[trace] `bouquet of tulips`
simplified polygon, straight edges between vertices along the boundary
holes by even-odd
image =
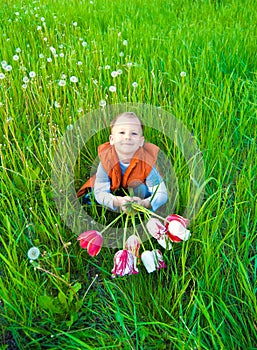
[[[131,234],[123,243],[123,249],[116,252],[114,256],[114,266],[112,270],[112,277],[121,276],[140,273],[137,267],[137,260],[140,259],[147,271],[149,273],[166,267],[161,250],[155,249],[150,239],[152,250],[145,250],[142,242],[138,234]],[[187,241],[190,237],[190,231],[187,229],[188,225],[188,220],[180,215],[172,214],[165,218],[163,218],[155,213],[133,202],[130,206],[130,210],[127,215],[132,212],[142,212],[146,215],[148,219],[145,227],[141,219],[140,221],[149,238],[153,237],[162,248],[169,250],[172,248],[172,243],[175,242]],[[95,230],[86,231],[79,235],[78,239],[82,248],[87,249],[88,254],[93,257],[99,254],[103,244],[103,238],[102,233],[106,230],[104,229],[101,233]],[[126,225],[125,223],[124,236],[126,238]],[[144,250],[140,255],[140,252],[141,245]],[[108,227],[118,220],[116,218]]]

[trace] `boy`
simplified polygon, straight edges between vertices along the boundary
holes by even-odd
[[[155,165],[156,163],[159,149],[156,145],[144,142],[143,129],[142,123],[135,113],[129,112],[125,112],[117,116],[111,123],[111,132],[109,141],[99,146],[98,151],[100,162],[95,176],[87,181],[77,193],[77,198],[85,193],[87,188],[93,187],[96,201],[100,204],[112,210],[125,210],[128,202],[133,201],[141,205],[154,211],[167,202],[167,189]],[[120,196],[123,188],[126,192],[133,189],[133,196]]]

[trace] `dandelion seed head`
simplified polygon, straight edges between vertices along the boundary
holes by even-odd
[[[43,22],[46,20],[44,19],[46,18],[42,17],[39,19]]]
[[[63,87],[64,86],[66,85],[66,81],[62,79],[61,79],[58,84],[58,85]]]
[[[29,82],[29,78],[26,76],[24,76],[23,79],[22,79],[25,84]]]
[[[47,60],[47,62],[51,63],[52,62],[52,58],[50,57],[48,57]]]
[[[106,65],[105,68],[107,70],[109,70],[111,68],[110,65]]]
[[[56,54],[56,49],[52,46],[50,46],[50,51],[54,54]]]
[[[12,70],[12,66],[10,65],[6,65],[4,69],[6,70],[4,71],[11,71]]]
[[[112,70],[111,75],[113,78],[117,77],[118,74],[117,71],[113,71]]]
[[[36,73],[34,71],[30,71],[32,72],[29,72],[29,77],[32,78],[36,77]]]
[[[124,57],[124,52],[120,52],[119,55],[120,57]]]
[[[82,64],[82,61],[78,61],[77,64],[79,66],[83,65]]]
[[[4,73],[0,73],[0,78],[1,80],[5,78],[5,74]]]
[[[138,83],[137,82],[133,82],[132,85],[133,88],[137,88],[138,87]]]
[[[109,88],[109,91],[112,92],[116,92],[116,86],[111,85]]]
[[[74,126],[72,124],[68,124],[70,125],[67,125],[66,129],[69,131],[73,130]]]
[[[40,53],[42,54],[39,54],[39,58],[42,59],[44,58],[44,54]]]
[[[73,22],[73,26],[77,27],[76,26],[79,24],[77,22]]]
[[[106,105],[106,101],[102,99],[101,101],[100,99],[99,106],[101,107],[105,107]]]
[[[18,53],[22,52],[20,51],[22,50],[18,47],[19,48],[16,48],[15,52]]]
[[[117,72],[118,75],[121,75],[123,71],[120,69],[118,69]]]
[[[180,74],[181,77],[185,77],[186,76],[186,72],[182,71]]]
[[[82,44],[83,47],[86,47],[88,45],[87,42],[83,41]]]
[[[39,31],[42,30],[42,26],[37,26],[37,30]]]
[[[128,41],[127,40],[123,40],[123,45],[126,46],[128,45]]]
[[[55,100],[54,105],[56,108],[60,108],[61,106],[59,102],[57,100],[56,102]]]
[[[59,55],[60,57],[64,57],[64,53],[60,53]]]
[[[13,60],[16,61],[20,60],[19,59],[19,56],[17,54],[13,56]]]
[[[40,251],[37,247],[33,247],[29,249],[27,253],[27,255],[30,260],[34,260],[38,259],[38,258],[40,255]]]
[[[78,78],[75,76],[71,76],[70,79],[71,82],[76,83],[78,82]]]

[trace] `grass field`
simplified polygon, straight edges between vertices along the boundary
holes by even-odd
[[[0,223],[0,349],[139,349],[257,349],[257,242],[256,238],[257,210],[256,151],[257,93],[256,8],[255,1],[247,0],[123,1],[83,0],[25,1],[2,0],[0,8],[0,152],[1,200]],[[73,130],[77,122],[86,115],[91,139],[76,161],[74,182],[76,190],[89,174],[89,167],[96,156],[96,146],[107,138],[106,130],[99,133],[103,119],[97,116],[101,109],[127,103],[142,104],[163,110],[165,116],[172,115],[186,127],[201,153],[204,164],[204,196],[199,209],[189,227],[192,235],[189,241],[173,245],[173,249],[162,253],[168,268],[149,274],[140,266],[140,274],[111,280],[114,249],[104,247],[96,258],[91,258],[80,247],[75,236],[80,235],[66,225],[56,205],[52,185],[53,160],[63,136]],[[161,121],[165,127],[161,135],[152,128],[146,128],[147,139],[158,144],[165,155],[172,163],[177,177],[179,196],[174,211],[182,215],[190,195],[190,185],[187,163],[182,154],[164,134],[175,126],[168,116]],[[33,246],[39,247],[41,256],[31,264],[26,252]],[[170,196],[166,209],[173,208],[171,183],[166,175]],[[85,222],[83,230],[87,230],[98,223]],[[149,116],[149,124],[154,125],[155,120]]]

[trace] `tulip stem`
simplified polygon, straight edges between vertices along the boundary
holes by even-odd
[[[140,236],[136,227],[135,220],[135,215],[133,215],[132,219],[132,223],[134,231],[135,232],[137,236],[140,241],[140,245],[141,244],[144,251],[146,250],[144,245],[142,241]]]
[[[141,215],[138,215],[141,225],[149,240],[152,250],[153,250],[155,249],[153,245],[149,236],[149,234],[145,227],[141,217],[139,216]],[[143,246],[144,250],[145,250],[145,249]]]
[[[110,223],[101,231],[101,234],[104,232],[115,223],[126,213],[124,212],[123,212]]]
[[[123,242],[123,249],[125,249],[126,241],[126,236],[128,223],[129,215],[126,215],[125,223],[124,227]]]
[[[132,208],[140,212],[141,212],[145,213],[148,217],[149,219],[152,216],[157,217],[159,219],[163,220],[165,222],[169,223],[169,221],[165,218],[164,218],[161,216],[155,213],[144,207],[134,203],[132,204]]]

